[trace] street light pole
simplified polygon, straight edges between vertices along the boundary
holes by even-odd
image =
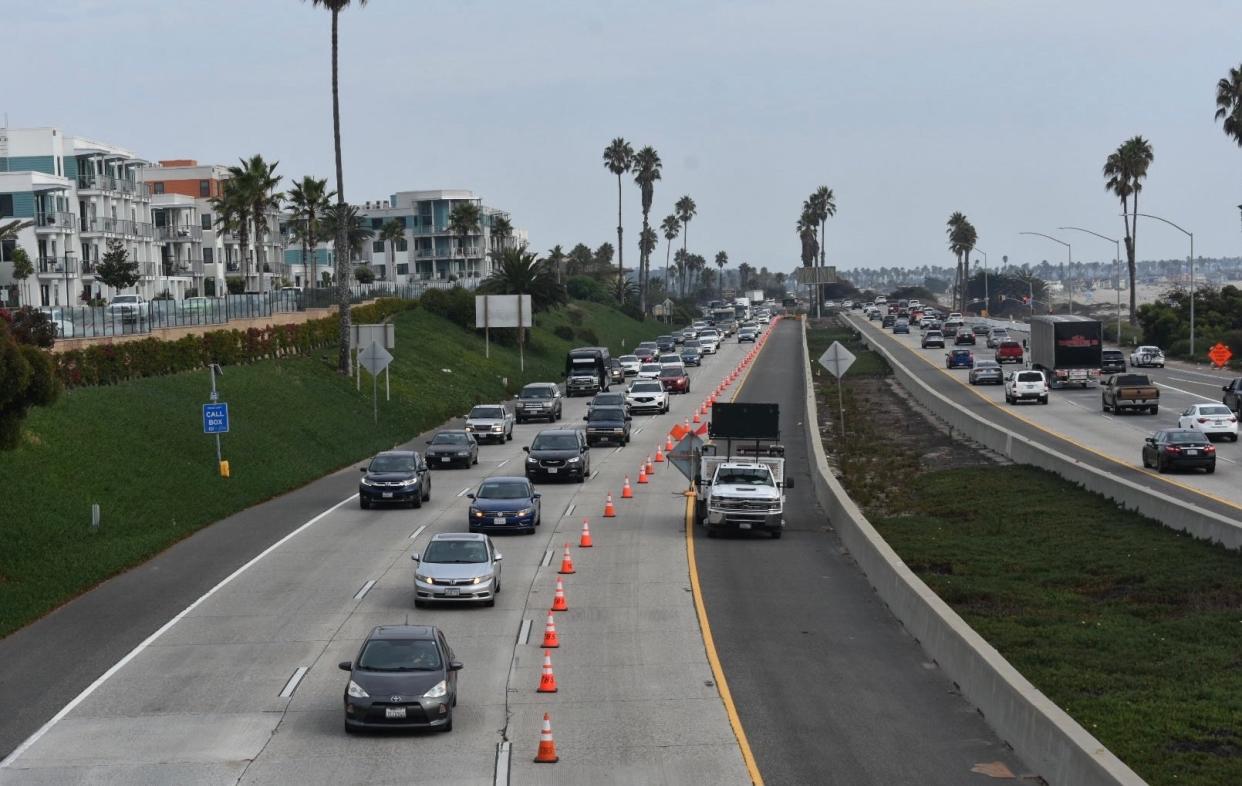
[[[1108,237],[1097,232],[1079,227],[1068,226],[1057,228],[1061,230],[1072,230],[1086,233],[1114,243],[1115,249],[1114,265],[1115,269],[1115,284],[1117,319],[1117,344],[1121,347],[1121,329],[1122,321],[1121,316],[1120,285],[1120,271],[1119,267],[1120,257],[1120,240]]]
[[[974,251],[983,255],[984,259],[984,277],[985,289],[984,308],[990,317],[991,312],[988,279],[988,256],[987,252],[975,247]]]
[[[1072,281],[1073,272],[1072,269],[1072,247],[1070,243],[1042,233],[1036,232],[1024,231],[1017,233],[1021,235],[1030,235],[1042,237],[1067,247],[1067,256],[1069,268],[1069,314],[1073,314],[1072,292],[1073,294]]]
[[[1195,354],[1195,292],[1194,247],[1194,234],[1169,220],[1154,215],[1143,213],[1136,213],[1135,215],[1160,221],[1180,231],[1188,236],[1190,245],[1190,255],[1188,260],[1190,277],[1190,326],[1189,349],[1192,360]]]

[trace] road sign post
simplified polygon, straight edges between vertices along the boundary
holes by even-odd
[[[842,377],[848,368],[852,365],[856,358],[851,352],[835,340],[817,361],[837,379],[841,436],[844,437],[845,431],[845,422],[843,404]]]
[[[216,373],[223,375],[223,371],[218,364],[212,363],[209,367],[211,378],[210,404],[204,404],[202,409],[204,433],[214,435],[215,439],[218,471],[222,477],[229,478],[229,471],[227,463],[222,459],[222,452],[220,435],[230,431],[228,404],[218,401],[219,397],[216,385]]]
[[[693,487],[704,440],[693,432],[687,432],[667,455],[668,461],[687,479],[691,487]]]
[[[378,399],[377,380],[379,373],[387,368],[392,359],[392,355],[378,342],[373,340],[358,355],[358,360],[360,367],[365,368],[372,375],[373,383],[373,421],[378,424]]]

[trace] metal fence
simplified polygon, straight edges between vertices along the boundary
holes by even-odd
[[[65,339],[147,334],[159,329],[192,326],[226,325],[232,320],[263,318],[278,313],[298,312],[313,308],[327,308],[337,305],[338,297],[335,288],[298,289],[286,288],[260,293],[233,294],[211,297],[192,297],[181,300],[157,299],[138,304],[115,303],[107,306],[43,307],[39,309],[56,323],[58,336]],[[438,281],[427,281],[403,285],[381,282],[350,287],[350,302],[354,304],[382,297],[415,299],[429,289],[450,289],[458,284]],[[460,283],[472,288],[473,281]]]

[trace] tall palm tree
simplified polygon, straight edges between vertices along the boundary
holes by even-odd
[[[647,301],[647,290],[649,274],[649,257],[656,244],[650,243],[650,250],[643,250],[649,244],[645,241],[650,232],[649,215],[653,200],[654,182],[661,179],[662,162],[656,150],[650,146],[644,146],[633,156],[632,165],[635,183],[640,187],[642,214],[642,231],[640,237],[639,292],[640,309],[646,315]]]
[[[545,260],[555,273],[557,284],[561,283],[563,276],[563,270],[567,256],[559,243],[549,250]]]
[[[492,254],[492,273],[479,284],[479,292],[486,294],[530,294],[532,311],[543,311],[566,302],[567,296],[564,288],[556,279],[555,272],[546,260],[540,260],[536,254],[523,248],[504,248]]]
[[[513,227],[509,218],[504,215],[495,215],[492,219],[490,238],[493,251],[499,250],[505,248],[508,240],[513,236]]]
[[[1216,92],[1216,105],[1215,120],[1223,120],[1223,131],[1242,148],[1242,66],[1229,69],[1228,76],[1219,80]]]
[[[644,221],[644,226],[641,232],[639,242],[640,258],[647,261],[658,245],[658,233]],[[641,276],[638,295],[639,304],[643,314],[646,315],[647,299],[647,284],[645,272]],[[645,271],[647,263],[642,264]]]
[[[948,219],[946,232],[950,252],[956,256],[956,276],[954,284],[953,299],[954,310],[960,310],[959,300],[962,284],[962,254],[964,249],[961,236],[961,228],[967,221],[966,215],[956,210]]]
[[[457,236],[459,241],[459,249],[468,266],[469,257],[466,251],[465,242],[470,236],[479,232],[482,215],[481,209],[478,203],[473,201],[458,201],[449,212],[448,227],[451,233]]]
[[[684,299],[686,287],[686,277],[688,269],[688,254],[684,249],[680,249],[674,254],[673,261],[673,267],[678,283],[679,297]]]
[[[810,196],[809,201],[820,228],[818,237],[820,248],[820,255],[819,262],[821,267],[825,266],[826,230],[826,222],[828,218],[835,216],[837,209],[833,190],[825,186],[821,186]]]
[[[977,232],[970,220],[965,220],[958,230],[957,235],[957,241],[962,250],[961,308],[962,312],[968,309],[969,284],[970,277],[969,266],[969,259],[977,240]]]
[[[634,151],[630,144],[623,138],[617,137],[606,147],[603,156],[604,164],[608,170],[617,176],[618,195],[617,251],[619,264],[618,277],[619,287],[624,277],[623,252],[622,199],[621,176],[631,169],[633,161]]]
[[[306,278],[307,288],[315,287],[316,283],[314,272],[309,264],[308,256],[321,237],[322,231],[319,221],[329,205],[329,201],[334,192],[328,192],[326,178],[317,178],[307,175],[294,182],[285,197],[291,210],[295,235],[301,243],[301,259]]]
[[[688,224],[695,216],[697,211],[697,207],[694,201],[688,194],[678,199],[675,205],[675,211],[682,226],[683,252],[687,252],[688,244]]]
[[[723,249],[715,254],[715,263],[720,270],[719,279],[719,295],[722,300],[723,298],[724,267],[728,264],[728,255]]]
[[[405,239],[405,224],[394,218],[384,223],[379,232],[379,239],[385,243],[387,279],[393,283],[397,282],[396,265],[397,245]]]
[[[338,26],[340,12],[352,5],[352,0],[310,0],[312,6],[326,8],[331,14],[331,72],[337,208],[346,206],[343,182],[342,151],[340,125],[338,62]],[[348,252],[343,255],[337,251],[337,273],[340,334],[338,353],[338,371],[344,375],[351,372],[350,351],[349,268]],[[336,235],[337,248],[348,247],[348,239],[342,235]],[[357,0],[358,7],[365,6],[367,0]]]
[[[19,232],[24,229],[34,225],[34,221],[22,221],[16,220],[0,226],[0,241],[7,240],[16,240]]]
[[[240,190],[238,197],[245,200],[248,218],[252,226],[252,240],[255,250],[256,266],[260,281],[260,289],[266,291],[271,281],[264,276],[266,264],[264,240],[270,229],[269,215],[279,208],[283,196],[275,190],[282,177],[274,174],[279,162],[267,163],[259,153],[247,159],[240,159],[240,166],[229,166],[230,180],[237,182]]]
[[[338,272],[344,269],[347,278],[354,259],[361,254],[367,243],[375,234],[368,221],[359,212],[356,206],[348,204],[337,204],[331,206],[322,219],[325,234],[331,237],[344,240],[344,244],[336,246]],[[345,261],[341,262],[343,256]]]
[[[209,203],[216,217],[215,223],[222,231],[236,233],[238,237],[240,257],[238,269],[244,277],[251,275],[249,254],[250,238],[250,212],[253,183],[249,181],[246,174],[242,172],[242,176],[230,177],[222,182],[220,196],[209,198]]]
[[[1123,207],[1124,239],[1127,256],[1130,296],[1130,324],[1136,324],[1136,235],[1138,211],[1138,196],[1154,155],[1151,144],[1140,136],[1135,136],[1123,143],[1107,157],[1103,170],[1106,189],[1119,198]],[[1133,200],[1132,209],[1130,203],[1131,196]]]
[[[676,239],[680,233],[681,226],[681,222],[676,214],[670,214],[663,219],[661,226],[662,231],[667,242],[666,249],[666,263],[664,271],[665,287],[667,294],[672,295],[672,290],[669,284],[669,262],[672,245],[672,241]]]

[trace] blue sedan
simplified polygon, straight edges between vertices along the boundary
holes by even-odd
[[[974,362],[973,353],[969,350],[959,349],[955,349],[946,354],[946,368],[951,369],[963,368],[970,369],[974,368]]]
[[[702,358],[700,350],[695,347],[690,347],[681,349],[680,356],[685,366],[701,366]]]
[[[471,502],[468,514],[468,523],[470,532],[511,530],[524,531],[532,534],[541,522],[541,494],[537,493],[530,481],[523,477],[502,477],[489,478],[483,481],[476,492],[467,495]]]

